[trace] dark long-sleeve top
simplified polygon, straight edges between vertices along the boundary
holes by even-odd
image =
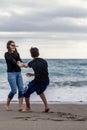
[[[17,62],[19,61],[23,62],[22,61],[19,54],[18,55],[16,58],[14,57],[13,56],[11,53],[7,52],[5,54],[5,58],[7,65],[7,72],[21,72],[21,68],[17,65]]]

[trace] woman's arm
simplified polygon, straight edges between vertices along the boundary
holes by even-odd
[[[16,60],[9,54],[7,53],[6,52],[5,57],[6,62],[9,62],[15,65],[17,65],[17,64]]]
[[[28,65],[23,63],[23,62],[18,61],[17,64],[20,68],[21,67],[28,68]]]

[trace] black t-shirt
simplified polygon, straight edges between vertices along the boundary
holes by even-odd
[[[34,71],[35,77],[33,81],[32,79],[32,83],[36,85],[49,84],[48,70],[48,65],[46,61],[47,60],[45,60],[41,58],[37,58],[33,59],[30,63],[29,61],[28,66],[32,68]]]
[[[11,53],[7,52],[5,54],[5,58],[7,65],[7,72],[21,72],[21,70],[19,66],[17,65],[17,61],[21,61],[22,63],[22,61],[19,54],[18,55],[17,57],[14,57]]]

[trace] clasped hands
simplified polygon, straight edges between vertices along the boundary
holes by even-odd
[[[18,61],[17,64],[20,68],[21,67],[27,68],[28,66],[28,65],[23,63],[23,62]],[[26,76],[29,77],[34,76],[34,73],[26,73]]]

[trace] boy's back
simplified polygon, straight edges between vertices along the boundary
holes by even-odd
[[[32,82],[33,84],[40,85],[46,83],[44,84],[48,84],[49,83],[48,70],[48,65],[46,61],[47,60],[45,60],[41,58],[37,58],[33,59],[30,63],[29,61],[28,66],[32,68],[34,70],[35,76],[34,80]]]

